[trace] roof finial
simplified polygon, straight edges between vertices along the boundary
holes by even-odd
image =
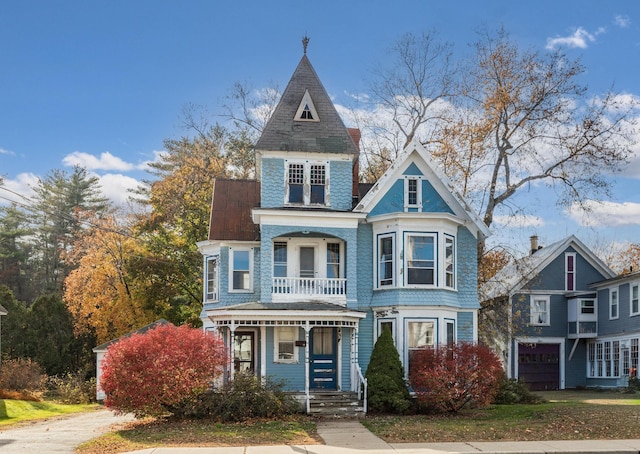
[[[309,37],[305,35],[302,40],[303,48],[305,56],[307,52],[307,49],[309,41]]]

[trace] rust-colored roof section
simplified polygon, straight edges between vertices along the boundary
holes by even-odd
[[[255,180],[238,180],[216,179],[214,183],[211,211],[209,234],[209,240],[222,240],[255,241],[259,240],[259,226],[252,222],[251,208],[260,207],[260,183]]]

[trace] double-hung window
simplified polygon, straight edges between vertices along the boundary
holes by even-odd
[[[252,291],[252,279],[251,279],[253,263],[253,258],[252,249],[239,249],[231,248],[230,251],[231,262],[230,266],[231,276],[231,291]]]
[[[298,360],[297,350],[295,343],[298,337],[298,328],[295,326],[282,326],[275,328],[275,343],[274,341],[275,348],[274,357],[276,362],[297,362]]]
[[[328,205],[328,163],[290,162],[287,161],[286,168],[286,183],[285,204],[310,205]]]
[[[340,268],[340,243],[327,243],[327,249],[326,260],[327,264],[326,273],[326,277],[330,279],[336,279],[341,277]]]
[[[531,325],[539,325],[543,326],[550,325],[550,296],[539,296],[535,295],[531,297],[531,319],[530,321]]]
[[[422,348],[429,347],[433,347],[435,344],[435,323],[432,321],[408,321],[407,324],[407,340],[406,340],[408,348],[408,370],[411,371],[414,352]]]
[[[208,257],[206,264],[207,275],[206,282],[206,301],[218,301],[219,296],[218,294],[219,282],[218,278],[219,268],[219,262],[218,257]]]
[[[640,314],[640,303],[639,296],[640,284],[631,284],[630,293],[631,293],[630,310],[630,315],[636,315]]]
[[[406,237],[406,245],[405,249],[406,255],[406,283],[409,285],[436,285],[436,243],[434,235],[423,235],[411,234]]]
[[[455,244],[454,237],[445,234],[445,264],[444,262],[445,270],[445,286],[449,288],[456,288],[455,269],[456,265],[455,260],[456,255],[455,250]]]
[[[394,286],[395,267],[395,263],[394,259],[395,255],[394,236],[391,234],[379,236],[378,243],[378,287],[387,287]]]
[[[273,269],[273,277],[287,277],[287,242],[274,242],[274,248],[273,252],[274,256]]]
[[[572,291],[575,289],[576,267],[576,253],[565,253],[565,291]]]
[[[405,176],[404,181],[404,207],[405,211],[421,211],[422,203],[422,178],[415,176]]]
[[[619,296],[618,289],[616,288],[610,290],[609,319],[619,319]]]

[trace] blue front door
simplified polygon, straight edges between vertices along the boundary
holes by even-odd
[[[311,353],[310,376],[311,381],[310,386],[313,389],[318,389],[337,390],[337,341],[336,328],[316,327],[311,330],[311,343],[310,347]]]

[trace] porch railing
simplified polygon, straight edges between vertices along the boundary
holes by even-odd
[[[363,406],[364,414],[368,413],[367,412],[367,401],[368,389],[367,391],[368,384],[366,379],[363,375],[360,366],[356,362],[355,366],[356,374],[356,379],[354,384],[358,395],[358,400],[363,400]]]
[[[286,277],[274,277],[272,283],[272,293],[284,295],[289,294],[327,296],[336,295],[334,296],[346,295],[346,278],[308,278]]]

